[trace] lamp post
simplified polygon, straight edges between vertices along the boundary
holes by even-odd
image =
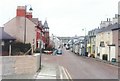
[[[40,56],[40,70],[41,68],[41,40],[37,43],[39,44]]]
[[[86,55],[86,51],[87,45],[86,33],[86,28],[82,29],[82,32],[83,30],[85,35],[84,38],[84,55]]]
[[[26,43],[26,18],[27,6],[29,5],[25,5],[25,21],[24,34],[24,43]],[[30,4],[30,8],[29,11],[32,11],[33,10]]]
[[[11,56],[11,46],[12,40],[10,40],[9,43],[9,56]]]
[[[86,28],[82,29],[82,32],[83,30],[86,37]]]
[[[40,41],[37,43],[39,43],[40,55],[40,71],[41,69],[41,65],[42,61],[41,63],[42,59],[41,56],[42,58],[42,34],[44,31],[44,29],[41,29],[40,36]]]

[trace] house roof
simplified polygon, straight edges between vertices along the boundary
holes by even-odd
[[[112,31],[116,30],[120,30],[120,24],[118,24],[118,27],[112,29]]]
[[[110,25],[106,27],[100,28],[98,31],[98,33],[110,31],[113,29],[118,28],[118,24],[116,23],[111,25]]]
[[[4,31],[4,27],[0,27],[0,34],[1,32],[0,36],[0,40],[15,40],[15,38],[14,38]]]
[[[42,27],[42,22],[38,20],[40,19],[37,18],[34,18],[30,19],[37,27],[42,28],[43,26]]]
[[[38,25],[39,23],[37,22],[39,22],[38,18],[32,18],[31,20],[34,24]]]

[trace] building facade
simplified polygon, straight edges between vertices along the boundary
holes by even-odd
[[[40,22],[38,18],[33,18],[32,13],[33,12],[26,12],[26,7],[24,6],[18,6],[16,10],[16,17],[15,17],[7,22],[7,23],[4,24],[4,28],[6,32],[15,38],[17,39],[15,40],[21,42],[26,43],[30,43],[34,50],[35,49],[40,47],[40,41],[43,48],[46,43],[45,41],[46,39],[46,38],[44,32],[45,29],[44,28],[41,21]],[[47,35],[47,38],[50,38],[49,37],[49,35]],[[48,41],[49,39],[47,39]],[[48,45],[48,42],[47,43]]]
[[[116,57],[115,55],[117,62],[119,58],[117,57],[120,57],[120,27],[117,28],[113,29],[112,28],[113,38],[113,44],[115,45],[116,51],[115,49]]]
[[[96,36],[96,46],[95,57],[97,58],[101,58],[99,59],[110,61],[114,58],[118,59],[117,58],[116,48],[115,45],[113,41],[114,37],[113,38],[113,33],[111,29],[117,28],[118,27],[117,24],[112,24],[114,25],[109,25],[108,27],[104,27],[100,29],[99,30]]]
[[[95,28],[97,29],[94,29],[88,32],[87,47],[87,50],[88,54],[95,56],[96,43],[96,35],[99,29],[100,28]]]

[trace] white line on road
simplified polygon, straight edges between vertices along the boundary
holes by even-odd
[[[69,81],[73,81],[71,76],[66,68],[65,69],[65,70],[69,78]]]
[[[62,70],[64,73],[66,77],[66,79],[69,79],[66,72],[65,71],[64,67],[62,66],[61,65]]]
[[[67,70],[67,69],[62,66],[61,65],[62,70],[64,73],[66,77],[67,80],[68,78],[68,81],[73,81],[71,76]]]
[[[60,79],[63,79],[62,72],[61,68],[60,67],[59,65],[60,75]]]
[[[73,81],[71,76],[66,68],[65,69],[65,70],[70,80]]]

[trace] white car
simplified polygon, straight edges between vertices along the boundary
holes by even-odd
[[[62,49],[60,48],[57,49],[57,54],[61,55],[62,53]]]

